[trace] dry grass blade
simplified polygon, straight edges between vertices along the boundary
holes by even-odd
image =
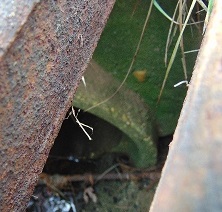
[[[159,94],[157,103],[159,103],[161,97],[166,83],[167,79],[173,63],[176,56],[177,51],[179,47],[183,33],[187,25],[187,24],[192,12],[197,0],[193,0],[188,13],[186,19],[182,28],[179,36],[176,43],[172,54],[167,68],[163,83],[162,82],[162,86]]]
[[[182,63],[184,74],[185,81],[187,81],[187,74],[186,61],[184,51],[184,43],[183,34],[182,34],[180,42],[180,46],[182,55]],[[180,1],[179,8],[179,21],[180,25],[179,26],[180,32],[182,31],[183,15],[183,6],[182,1]]]
[[[156,0],[154,0],[154,5],[160,12],[162,14],[169,20],[173,23],[176,24],[178,24],[179,26],[180,23],[174,20],[174,17],[172,18],[163,10]]]
[[[123,80],[120,85],[117,89],[111,96],[104,100],[92,106],[85,110],[86,111],[92,110],[94,108],[99,106],[100,105],[105,103],[114,97],[119,91],[125,83],[129,75],[130,74],[134,63],[140,48],[141,43],[143,38],[146,27],[151,13],[154,0],[151,0],[151,1],[148,12],[146,18],[146,19],[143,26],[142,32],[140,36],[139,42],[138,42],[136,50],[133,57],[129,68]]]
[[[78,117],[78,112],[79,114],[80,108],[77,113],[76,115],[73,105],[71,108],[72,110],[72,114],[74,117],[76,122],[80,127],[88,138],[89,140],[93,140],[92,139],[91,137],[85,129],[86,128],[90,129],[92,132],[93,134],[93,128],[87,125],[80,122],[77,117]]]
[[[206,12],[208,11],[208,9],[204,2],[201,0],[197,0],[197,1]]]
[[[175,22],[171,22],[169,29],[167,40],[165,50],[165,56],[164,61],[166,66],[167,62],[168,51],[169,47],[172,40],[173,35],[174,37],[174,32],[172,36],[171,36],[174,23]],[[175,18],[178,7],[180,0],[178,0],[177,5],[176,5],[172,19],[173,19]]]
[[[214,1],[215,0],[210,0],[208,5],[207,12],[204,23],[203,33],[203,35],[205,31],[209,21],[210,16],[212,12]]]

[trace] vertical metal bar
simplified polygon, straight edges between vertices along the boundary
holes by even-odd
[[[6,38],[11,32],[12,35],[5,46],[4,40],[0,40],[0,152],[0,211],[24,211],[35,184],[47,158],[49,151],[58,132],[67,111],[71,104],[76,88],[97,44],[99,38],[114,4],[115,0],[59,0],[42,0],[35,6],[31,3],[28,14],[25,0],[21,2],[19,1],[8,1],[9,7],[1,7],[0,15],[6,13],[7,18],[18,17],[25,11],[27,12],[22,21],[18,21],[18,25],[15,31],[5,30],[8,26],[7,24],[1,28],[1,35]],[[18,8],[7,14],[7,8],[13,7],[17,4]],[[3,0],[0,4],[2,5],[7,0]],[[15,23],[12,18],[11,24]]]
[[[207,29],[195,67],[193,74],[192,79],[176,130],[172,144],[169,153],[150,211],[162,211],[166,212],[178,211],[182,212],[193,211],[221,211],[222,207],[222,114],[222,11],[222,1],[218,0],[215,3],[211,19]]]

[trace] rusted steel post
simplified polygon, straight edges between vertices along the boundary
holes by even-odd
[[[0,4],[0,20],[6,20],[10,25],[0,22],[0,131],[0,211],[21,211],[25,210],[26,205],[33,190],[34,186],[43,167],[50,149],[57,134],[66,113],[71,104],[72,99],[79,82],[88,62],[92,55],[110,12],[114,4],[114,0],[45,0],[39,1],[17,0],[13,1],[7,0],[2,0]]]
[[[173,140],[165,166],[163,170],[162,176],[153,201],[150,211],[178,212],[197,211],[221,211],[222,207],[222,114],[222,11],[222,1],[216,0],[211,19],[197,60],[192,79]]]

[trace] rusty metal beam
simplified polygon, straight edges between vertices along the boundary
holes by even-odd
[[[32,1],[20,0],[11,1],[3,0],[0,4],[0,19],[4,17],[7,22],[13,26],[0,22],[0,104],[0,211],[24,211],[35,184],[47,158],[50,149],[63,121],[65,114],[70,106],[79,81],[88,62],[92,55],[110,12],[114,4],[114,0],[62,0]]]
[[[211,19],[201,47],[193,74],[192,79],[176,130],[174,137],[164,169],[150,211],[178,211],[182,212],[193,211],[221,211],[222,207],[222,113],[222,11],[222,1],[216,0]]]

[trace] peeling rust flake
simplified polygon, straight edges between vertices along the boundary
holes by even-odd
[[[12,1],[3,0],[0,4],[0,16],[6,15],[6,20],[12,16],[18,17],[21,11],[26,11],[24,16],[17,22],[13,19],[7,20],[17,24],[16,29],[8,28],[0,23],[0,71],[0,180],[0,211],[24,211],[39,175],[41,172],[48,155],[50,149],[59,130],[66,113],[71,104],[76,88],[97,44],[99,38],[114,4],[114,0],[67,0],[29,1],[27,9],[27,1]],[[8,9],[13,6],[13,12]],[[7,42],[2,38],[9,38]],[[5,8],[6,1],[9,5]],[[14,3],[19,2],[19,6]]]

